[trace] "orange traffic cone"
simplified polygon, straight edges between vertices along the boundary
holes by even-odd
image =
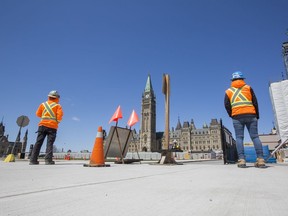
[[[103,139],[103,133],[101,125],[99,128],[98,126],[98,130],[94,145],[91,156],[90,157],[90,163],[88,164],[84,164],[84,167],[108,167],[111,165],[106,165],[105,162],[104,156]]]

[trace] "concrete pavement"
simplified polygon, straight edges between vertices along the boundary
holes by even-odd
[[[125,215],[153,215],[162,216],[189,215],[204,216],[209,215],[220,216],[274,216],[287,215],[288,209],[288,164],[269,164],[267,169],[255,169],[251,163],[248,168],[244,169],[237,168],[236,165],[223,165],[223,161],[192,162],[181,165],[151,165],[147,163],[121,164],[111,163],[111,167],[83,167],[83,163],[89,163],[89,161],[56,161],[56,165],[44,165],[43,161],[38,165],[30,166],[27,161],[19,161],[8,163],[0,161],[0,215],[4,216],[69,215],[88,215],[116,216]]]

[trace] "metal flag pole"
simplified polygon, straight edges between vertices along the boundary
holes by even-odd
[[[141,165],[141,159],[138,151],[138,147],[135,141],[134,140],[134,136],[132,132],[132,140],[134,143],[136,147],[136,152],[140,163]]]
[[[123,155],[128,143],[131,131],[131,126],[129,129],[129,132],[125,142],[124,147],[122,154]]]
[[[115,130],[115,126],[113,129],[111,138],[107,146],[107,150],[106,151],[104,159],[105,158],[106,160],[111,144],[114,134]]]
[[[141,165],[141,161],[138,150],[137,145],[138,144],[134,143],[134,136],[132,131],[131,126],[130,126],[128,135],[125,143],[124,149],[123,152],[126,148],[129,140],[130,134],[131,132],[132,134],[132,142],[135,144],[136,148],[137,155],[140,163]],[[124,155],[124,152],[123,153]]]
[[[11,154],[15,154],[14,153],[17,143],[21,142],[20,141],[21,131],[24,119],[23,118],[21,124],[19,128],[18,134],[15,141],[12,149]]]
[[[163,74],[162,87],[162,92],[165,96],[165,133],[164,131],[165,137],[165,142],[163,148],[164,151],[162,152],[161,159],[159,162],[161,164],[179,164],[181,163],[177,163],[174,158],[171,150],[169,150],[170,136],[169,132],[170,114],[170,78],[168,74]]]
[[[141,161],[140,156],[138,151],[138,147],[134,139],[134,135],[132,132],[132,142],[135,144],[136,148],[136,152],[140,163],[141,165]],[[131,128],[131,127],[130,126],[130,128]]]
[[[169,148],[169,137],[170,139],[169,132],[169,126],[170,118],[169,120],[170,108],[170,79],[168,74],[164,74],[163,77],[163,84],[162,91],[165,96],[165,139],[164,150],[168,150]]]
[[[136,112],[133,110],[131,114],[127,123],[127,124],[129,127],[129,133],[128,133],[124,147],[124,151],[126,150],[127,146],[128,145],[128,149],[131,143],[134,143],[136,147],[136,151],[137,153],[138,159],[141,165],[141,160],[138,152],[138,148],[136,143],[134,139],[134,135],[132,130],[132,126],[138,122],[139,120]],[[133,156],[131,160],[127,159],[129,160],[127,161],[136,162],[136,158],[135,160]],[[130,136],[131,133],[132,135],[132,142],[131,140],[129,144],[128,144],[129,140]],[[124,154],[124,152],[122,153]]]
[[[109,151],[110,146],[114,136],[115,130],[116,132],[116,134],[119,146],[119,151],[120,149],[122,163],[124,164],[124,158],[122,152],[121,144],[118,131],[117,129],[118,125],[118,119],[121,118],[122,118],[122,114],[120,106],[120,104],[110,120],[109,123],[113,121],[117,122],[116,123],[116,124],[112,133],[112,135],[108,146],[107,149],[105,156],[105,158],[106,158]]]
[[[271,152],[271,153],[267,159],[265,159],[266,163],[274,154],[275,153],[283,146],[283,145],[288,143],[288,137],[285,141],[280,144],[279,144],[277,148],[272,151],[274,152]]]
[[[123,156],[121,144],[118,131],[117,129],[118,121],[117,119],[115,129],[116,130],[116,134],[119,146],[119,148],[121,155],[121,159],[123,165],[124,163],[124,156]]]
[[[12,146],[10,145],[8,146],[6,154],[7,155],[13,154],[14,156],[14,153],[17,143],[21,142],[20,141],[21,132],[22,126],[20,126],[19,129],[18,133],[13,145]]]

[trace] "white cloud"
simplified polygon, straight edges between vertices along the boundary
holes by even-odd
[[[72,120],[76,121],[80,121],[81,120],[77,117],[72,117]]]

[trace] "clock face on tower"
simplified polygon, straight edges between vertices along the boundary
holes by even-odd
[[[149,98],[149,94],[147,94],[146,93],[145,98]]]

